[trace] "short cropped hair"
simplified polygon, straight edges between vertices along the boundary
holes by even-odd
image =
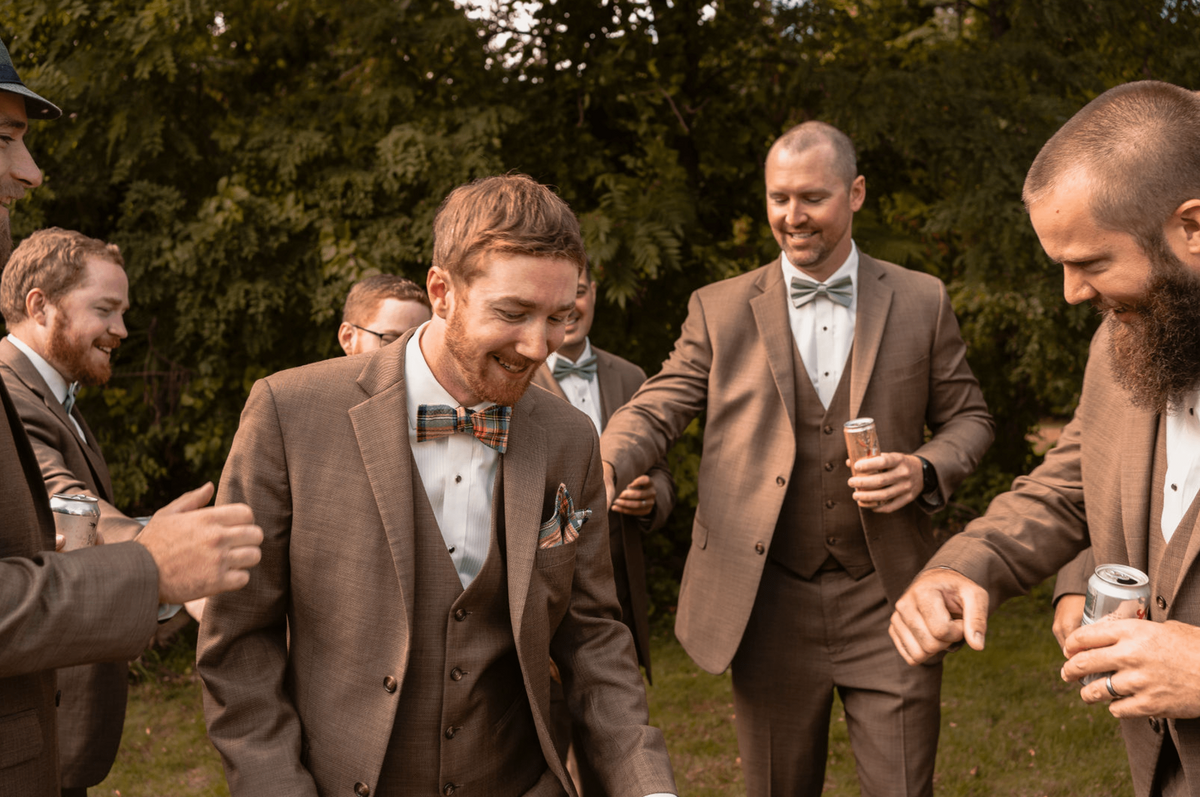
[[[344,322],[357,323],[364,322],[372,316],[383,301],[387,299],[395,299],[403,301],[415,301],[431,309],[431,303],[424,289],[413,281],[396,275],[382,274],[365,278],[352,286],[346,297],[342,318]]]
[[[478,179],[451,192],[441,205],[434,222],[434,243],[432,264],[468,284],[481,272],[483,256],[497,253],[569,260],[582,270],[587,261],[578,220],[565,202],[549,188],[521,173]]]
[[[81,233],[54,227],[34,232],[14,250],[0,279],[0,312],[9,326],[26,319],[25,299],[34,288],[41,288],[49,303],[54,304],[80,284],[84,278],[87,261],[92,258],[105,259],[122,268],[125,263],[118,246],[85,236]]]
[[[834,150],[834,167],[849,187],[858,175],[856,150],[850,138],[837,128],[827,123],[815,120],[802,123],[791,128],[772,144],[771,151],[782,149],[796,153],[802,152],[812,147],[828,143]]]
[[[1045,144],[1031,166],[1024,185],[1023,198],[1027,207],[1047,197],[1069,177],[1082,177],[1091,185],[1090,208],[1098,224],[1105,228],[1133,235],[1147,253],[1160,247],[1163,226],[1182,202],[1200,197],[1200,94],[1171,84],[1155,81],[1139,81],[1118,86],[1098,96],[1077,113]]]

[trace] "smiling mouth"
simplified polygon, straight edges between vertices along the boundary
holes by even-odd
[[[514,375],[519,375],[524,373],[534,364],[532,360],[524,358],[524,362],[519,364],[515,363],[508,363],[502,360],[496,355],[492,355],[493,360],[497,363],[508,373]]]

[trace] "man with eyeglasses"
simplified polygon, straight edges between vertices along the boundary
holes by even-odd
[[[406,331],[431,319],[430,301],[424,290],[419,285],[403,277],[383,274],[366,278],[353,285],[348,293],[338,334],[339,343],[347,356],[375,350],[394,342]]]

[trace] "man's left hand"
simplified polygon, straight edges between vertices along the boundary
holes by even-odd
[[[632,516],[644,516],[654,512],[656,501],[656,494],[654,485],[649,476],[644,474],[632,481],[620,494],[613,503],[611,507],[613,511]]]
[[[1064,647],[1068,659],[1061,672],[1064,681],[1075,681],[1088,674],[1112,672],[1111,683],[1120,698],[1115,700],[1109,691],[1104,676],[1081,688],[1081,696],[1086,703],[1111,701],[1110,712],[1118,718],[1149,716],[1164,718],[1194,718],[1200,716],[1200,685],[1195,676],[1200,670],[1200,628],[1175,621],[1162,623],[1131,619],[1105,621],[1081,627],[1069,636]]]
[[[853,475],[847,482],[855,491],[852,497],[859,505],[877,512],[888,513],[893,512],[909,504],[920,494],[924,481],[921,461],[915,455],[887,452],[880,455],[859,460],[852,468]]]

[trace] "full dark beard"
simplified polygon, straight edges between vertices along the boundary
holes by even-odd
[[[1137,317],[1130,323],[1122,323],[1110,313],[1106,313],[1106,323],[1110,332],[1109,350],[1115,361],[1116,380],[1129,394],[1132,402],[1137,406],[1160,413],[1179,403],[1200,385],[1200,278],[1191,273],[1183,263],[1169,253],[1160,253],[1154,256],[1155,272],[1150,282],[1146,301],[1136,308]]]
[[[0,272],[2,272],[8,261],[12,252],[12,245],[11,230],[6,218],[0,221]]]
[[[469,334],[461,318],[462,312],[453,312],[448,319],[445,344],[467,388],[481,401],[488,401],[505,406],[514,406],[525,393],[536,369],[529,368],[524,378],[519,382],[515,383],[510,380],[488,380],[485,363],[480,370],[474,370],[477,366],[472,360],[473,353],[467,345]],[[527,360],[514,353],[507,359],[514,360]]]
[[[65,330],[62,315],[55,316],[47,345],[48,359],[56,365],[64,377],[72,381],[77,381],[84,386],[105,385],[111,376],[111,362],[105,362],[99,365],[90,365],[87,360],[92,344],[81,345],[70,339]],[[115,349],[120,344],[120,339],[114,338],[98,342]]]

